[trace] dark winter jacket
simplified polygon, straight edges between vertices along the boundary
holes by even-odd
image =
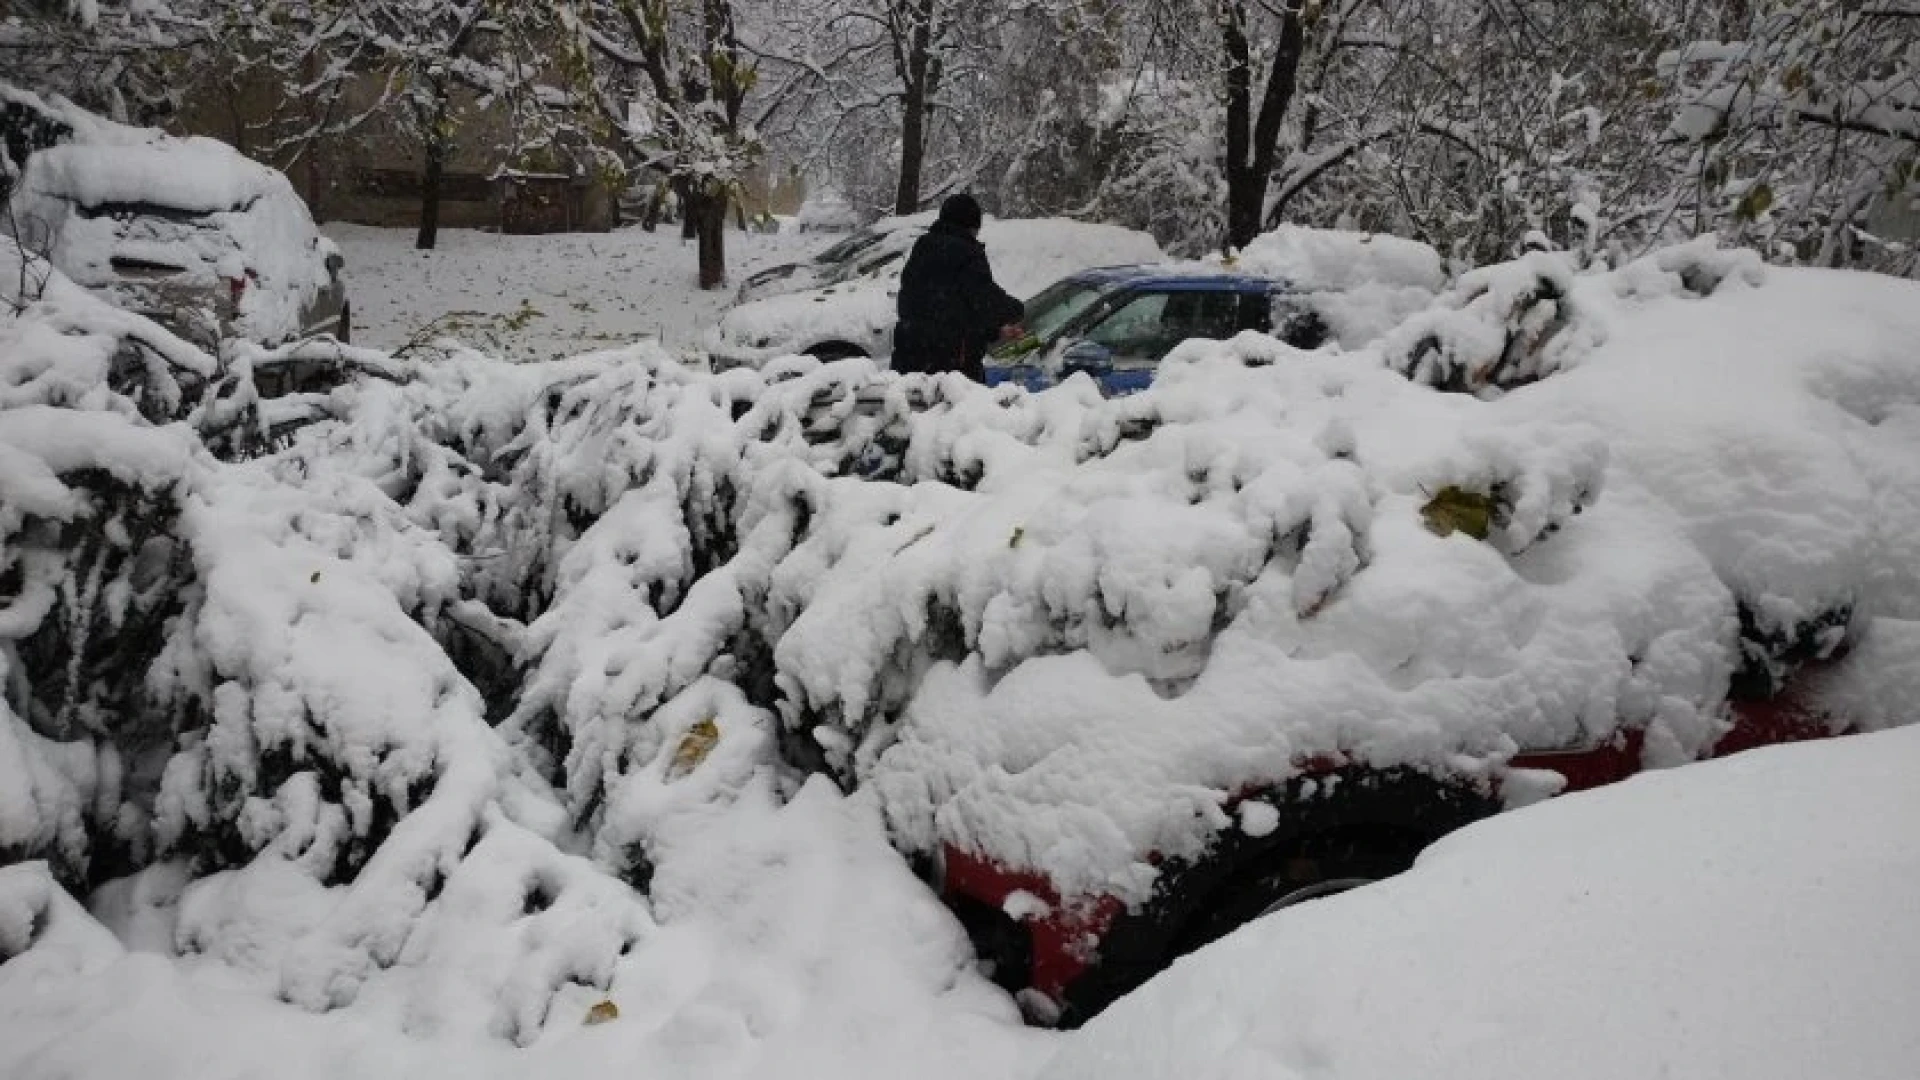
[[[978,381],[983,379],[983,357],[1003,327],[1020,322],[1025,306],[995,284],[983,245],[963,228],[947,222],[937,222],[916,243],[902,271],[892,368],[904,372],[958,371]]]

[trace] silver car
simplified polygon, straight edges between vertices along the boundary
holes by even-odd
[[[0,222],[26,248],[43,254],[68,277],[124,308],[147,315],[190,340],[212,348],[224,338],[243,338],[270,346],[327,334],[345,342],[351,337],[351,309],[342,274],[344,261],[336,246],[318,232],[305,205],[283,173],[248,159],[216,140],[157,137],[131,144],[70,143],[31,154]]]

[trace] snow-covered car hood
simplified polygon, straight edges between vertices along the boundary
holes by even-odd
[[[33,153],[7,209],[13,230],[28,247],[45,251],[54,264],[77,283],[106,292],[123,307],[158,312],[194,298],[225,296],[231,280],[244,277],[248,282],[230,329],[239,335],[268,343],[299,335],[304,311],[334,282],[327,261],[338,249],[319,233],[299,196],[282,173],[254,162],[215,140],[161,138],[138,144],[71,143]]]
[[[871,270],[824,287],[753,300],[730,309],[706,339],[707,349],[722,366],[756,365],[774,357],[804,352],[828,342],[847,342],[876,357],[889,354],[899,273],[919,228],[907,224],[840,272]],[[1145,233],[1116,226],[1057,219],[989,219],[980,233],[998,284],[1014,296],[1026,299],[1062,277],[1092,267],[1157,262],[1164,258],[1156,242]]]

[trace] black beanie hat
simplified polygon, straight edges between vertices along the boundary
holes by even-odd
[[[981,206],[973,196],[963,193],[948,197],[942,204],[938,217],[939,222],[950,224],[966,230],[975,230],[981,226],[983,218]]]

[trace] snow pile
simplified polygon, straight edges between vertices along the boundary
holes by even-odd
[[[1234,268],[1285,283],[1325,322],[1335,341],[1348,348],[1363,346],[1399,324],[1414,313],[1427,307],[1445,284],[1446,275],[1439,252],[1424,243],[1387,235],[1283,225],[1258,237],[1230,260]]]
[[[1715,1075],[1777,1080],[1830,1075],[1869,1080],[1908,1078],[1920,1056],[1920,1030],[1910,1020],[1920,1003],[1920,925],[1908,915],[1920,872],[1909,823],[1920,819],[1920,730],[1908,730],[1764,751],[1564,798],[1461,831],[1428,850],[1411,871],[1393,880],[1257,921],[1177,965],[1075,1034],[1040,1075],[1050,1080],[1220,1080],[1408,1076],[1513,1080]]]
[[[1573,525],[1599,492],[1607,450],[1592,430],[1534,422],[1492,405],[1432,395],[1386,371],[1248,336],[1222,346],[1193,345],[1175,354],[1150,393],[1108,404],[1077,383],[1028,400],[1025,431],[978,425],[965,406],[919,418],[904,457],[921,468],[943,439],[974,490],[925,485],[828,497],[807,538],[775,576],[774,609],[800,612],[774,652],[790,707],[844,770],[879,786],[901,842],[917,850],[948,842],[1046,872],[1066,890],[1144,898],[1153,878],[1143,856],[1196,857],[1225,822],[1220,804],[1242,785],[1290,776],[1303,756],[1345,750],[1380,765],[1437,764],[1460,750],[1483,755],[1595,741],[1624,721],[1656,728],[1664,742],[1691,756],[1711,742],[1733,652],[1731,606],[1709,568],[1682,539],[1660,531],[1622,550],[1642,518],[1604,497]],[[1436,533],[1422,509],[1447,488],[1480,493],[1493,507],[1486,541]]]

